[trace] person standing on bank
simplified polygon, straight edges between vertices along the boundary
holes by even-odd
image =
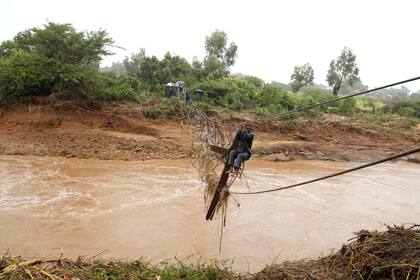
[[[229,173],[238,173],[243,162],[247,160],[251,157],[251,150],[254,137],[252,130],[252,126],[251,122],[247,121],[242,126],[240,130],[235,134],[234,142],[237,141],[237,147],[230,152],[229,156],[228,163],[230,167]]]

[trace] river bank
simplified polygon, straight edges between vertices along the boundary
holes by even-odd
[[[58,109],[46,104],[19,106],[11,108],[2,108],[0,116],[0,155],[59,156],[71,158],[129,160],[170,159],[193,158],[200,145],[191,135],[192,128],[180,119],[155,120],[144,118],[143,108],[130,104],[109,105],[98,110],[88,110],[76,107]],[[374,127],[362,121],[356,123],[348,117],[339,117],[335,115],[330,115],[322,122],[309,119],[298,119],[293,122],[283,121],[261,121],[254,118],[255,139],[253,149],[253,157],[274,161],[283,161],[309,159],[343,161],[368,161],[378,159],[393,153],[403,151],[420,144],[420,127],[405,129],[394,129],[383,127]],[[235,113],[234,117],[230,115],[216,116],[218,120],[233,128],[238,127],[248,116]],[[415,155],[413,161],[420,161]]]
[[[68,259],[61,256],[55,259],[30,259],[14,258],[8,255],[0,257],[0,277],[11,279],[69,279],[73,280],[84,279],[163,279],[167,280],[178,279],[209,279],[213,280],[222,279],[254,280],[289,279],[323,279],[402,279],[411,280],[418,279],[420,270],[420,231],[419,226],[390,226],[383,232],[363,230],[357,232],[350,242],[343,244],[340,250],[331,253],[323,258],[292,261],[271,264],[258,273],[244,273],[233,271],[228,262],[213,261],[208,263],[187,263],[185,259],[168,260],[159,264],[154,265],[142,259],[129,262],[99,259],[95,260],[79,258],[75,260]]]

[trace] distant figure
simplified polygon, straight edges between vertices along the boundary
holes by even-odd
[[[169,82],[171,83],[166,84],[165,89],[165,96],[168,97],[172,97],[177,96],[178,88],[177,90],[176,84]]]
[[[199,102],[200,101],[202,100],[204,95],[204,91],[202,90],[196,90],[194,91],[195,97],[195,101]]]
[[[238,173],[243,162],[247,160],[251,157],[251,151],[254,135],[252,131],[252,123],[248,121],[243,124],[241,128],[237,133],[234,139],[234,142],[237,141],[237,147],[230,152],[229,156],[228,163],[231,167],[228,173]]]
[[[189,92],[184,81],[177,81],[175,84],[178,90],[178,95],[182,100],[185,104],[186,103],[190,100]]]

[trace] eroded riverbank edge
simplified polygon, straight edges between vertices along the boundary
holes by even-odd
[[[137,160],[194,158],[196,153],[200,148],[199,141],[192,136],[192,127],[186,124],[183,119],[152,120],[144,117],[142,108],[138,106],[118,104],[105,107],[99,110],[88,110],[84,109],[64,110],[45,105],[18,106],[11,108],[2,108],[0,116],[0,155],[57,156],[72,158],[114,160]],[[293,122],[276,120],[264,121],[253,119],[255,134],[253,157],[272,161],[309,160],[357,161],[365,162],[379,159],[417,146],[420,142],[420,128],[396,129],[372,127],[367,124],[353,123],[351,119],[330,114],[323,122],[306,119],[298,119]],[[238,113],[234,115],[214,116],[218,121],[232,128],[238,127],[248,116]],[[420,162],[420,155],[414,155],[407,158],[413,162]]]
[[[361,230],[337,251],[333,252],[327,256],[316,259],[308,259],[275,263],[267,266],[261,271],[253,274],[233,271],[228,262],[214,261],[206,263],[188,263],[183,259],[177,258],[153,265],[142,259],[128,262],[111,260],[99,260],[77,258],[73,261],[62,256],[56,259],[24,259],[7,255],[0,256],[0,277],[5,277],[9,279],[146,279],[276,279],[418,279],[420,268],[420,232],[419,225],[404,225],[402,226],[387,226],[386,230],[381,232],[375,231]]]

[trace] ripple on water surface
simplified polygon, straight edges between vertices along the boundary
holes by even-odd
[[[383,223],[394,224],[417,222],[420,215],[420,165],[401,162],[380,165],[343,176],[285,191],[253,196],[234,195],[242,207],[238,208],[230,202],[227,224],[224,234],[222,255],[218,251],[220,220],[209,222],[204,221],[203,186],[199,183],[195,169],[188,160],[138,162],[89,160],[39,157],[0,156],[0,251],[10,248],[14,253],[26,256],[41,255],[55,256],[62,252],[68,256],[86,255],[90,256],[107,249],[104,257],[124,258],[151,257],[155,262],[178,255],[188,256],[196,253],[205,259],[215,257],[235,259],[235,266],[240,269],[254,271],[274,259],[281,252],[279,260],[316,256],[327,253],[352,236],[352,232],[365,228],[381,228]],[[251,160],[242,179],[237,181],[233,187],[236,191],[259,190],[282,186],[321,176],[358,165],[354,163],[307,161],[297,161],[285,163],[275,163]]]

